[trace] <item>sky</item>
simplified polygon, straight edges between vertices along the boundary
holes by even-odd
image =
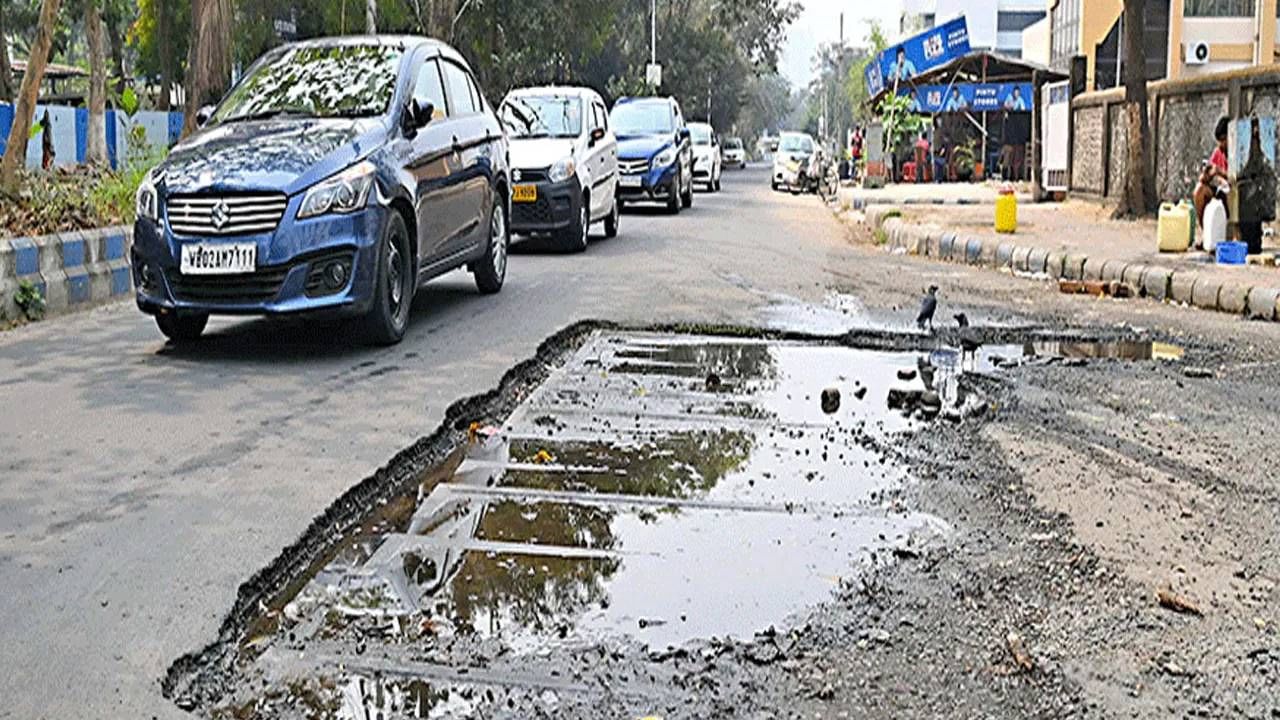
[[[790,27],[779,68],[782,74],[795,86],[807,85],[812,76],[811,60],[820,43],[837,41],[839,36],[839,15],[844,12],[844,30],[846,42],[859,45],[865,38],[868,20],[878,20],[889,37],[893,37],[901,10],[901,0],[796,0],[803,4],[803,12]]]

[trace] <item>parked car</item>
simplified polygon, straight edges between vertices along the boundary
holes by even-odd
[[[720,140],[718,135],[709,124],[696,122],[689,124],[689,128],[693,147],[693,176],[695,182],[704,182],[709,192],[719,191],[722,168],[720,153]]]
[[[747,158],[745,149],[742,140],[736,137],[731,137],[725,139],[722,145],[721,156],[722,166],[740,169],[745,169],[747,162]]]
[[[689,131],[678,103],[673,98],[647,97],[643,98],[622,98],[616,101],[610,115],[610,121],[618,140],[619,196],[624,202],[645,201],[665,202],[669,212],[677,213],[683,208],[691,207],[693,199],[693,155]]]
[[[499,116],[509,136],[512,183],[512,207],[511,228],[514,233],[553,235],[564,248],[575,251],[586,250],[590,225],[602,220],[606,237],[616,237],[619,224],[617,189],[618,150],[602,97],[592,89],[572,87],[540,87],[515,90],[506,96],[499,108]]]
[[[498,293],[504,282],[509,241],[507,143],[501,127],[462,56],[442,42],[416,37],[358,37],[315,40],[276,47],[254,63],[217,106],[200,111],[201,127],[149,173],[137,193],[137,216],[131,262],[139,309],[154,316],[162,332],[176,342],[197,339],[211,314],[280,316],[310,313],[360,317],[371,341],[392,344],[403,338],[415,290],[429,279],[465,265],[482,293]]]
[[[802,173],[815,149],[815,143],[812,137],[806,133],[785,132],[780,135],[777,151],[774,156],[771,183],[773,190],[798,187]]]

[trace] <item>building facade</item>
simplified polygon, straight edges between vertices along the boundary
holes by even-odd
[[[1147,0],[1144,10],[1145,29],[1144,40],[1148,80],[1176,79],[1277,62],[1277,16],[1280,6],[1277,0]],[[1086,90],[1113,88],[1123,83],[1123,0],[1047,0],[1050,38],[1049,65],[1060,72],[1069,72],[1073,56],[1083,57],[1087,60],[1084,84]]]
[[[900,36],[905,37],[936,26],[963,14],[966,18],[971,46],[975,49],[991,50],[1020,59],[1023,54],[1023,31],[1046,16],[1045,0],[904,0],[899,28]]]

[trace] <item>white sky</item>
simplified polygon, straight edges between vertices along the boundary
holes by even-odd
[[[872,19],[878,20],[891,40],[895,35],[902,4],[900,0],[798,0],[804,7],[803,12],[789,28],[779,70],[794,86],[805,86],[812,77],[811,59],[819,44],[838,41],[840,12],[844,12],[844,33],[848,44],[859,44],[865,39],[867,26],[866,21]]]

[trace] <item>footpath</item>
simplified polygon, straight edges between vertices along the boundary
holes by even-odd
[[[1158,253],[1155,220],[1119,221],[1109,219],[1109,209],[1097,203],[1072,200],[1060,203],[1031,203],[1026,195],[1019,193],[1017,233],[1003,235],[994,231],[995,189],[989,185],[961,186],[898,185],[881,190],[840,189],[839,210],[848,221],[867,225],[876,241],[894,252],[903,252],[941,261],[983,266],[1030,278],[1075,281],[1059,284],[1065,289],[1085,292],[1132,295],[1259,319],[1280,321],[1280,267],[1259,265],[1218,265],[1209,253]],[[1265,238],[1263,256],[1280,254],[1274,238]]]

